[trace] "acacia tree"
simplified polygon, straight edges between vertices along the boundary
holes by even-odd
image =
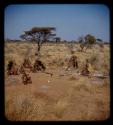
[[[78,41],[80,44],[81,51],[83,52],[84,49],[86,44],[85,40],[83,36],[79,37]]]
[[[84,49],[84,48],[88,49],[86,48],[91,48],[94,43],[96,43],[96,38],[93,36],[89,34],[84,37],[83,36],[79,38],[80,48],[81,46],[81,51],[85,50]]]
[[[36,54],[38,58],[40,54],[40,50],[41,48],[43,43],[47,42],[47,40],[48,40],[56,35],[57,34],[54,34],[51,32],[57,29],[54,27],[33,27],[32,29],[28,31],[24,31],[24,35],[23,33],[20,37],[21,38],[28,41],[33,41],[37,42],[37,48],[38,46]]]
[[[85,36],[85,42],[90,45],[92,45],[96,42],[96,38],[93,36],[89,34]]]
[[[87,44],[86,49],[88,48],[92,48],[92,47],[96,42],[96,38],[92,35],[89,34],[85,36],[85,40]]]

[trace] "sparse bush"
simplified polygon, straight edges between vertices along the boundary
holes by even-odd
[[[89,56],[89,61],[94,68],[95,70],[104,72],[108,72],[110,68],[108,67],[110,66],[109,61],[109,57],[106,55],[99,53],[92,53],[90,57]]]
[[[102,60],[100,59],[102,59],[101,55],[96,53],[92,53],[90,57],[89,56],[89,61],[93,67],[94,69],[98,71],[98,70],[102,69],[101,64],[102,66]]]
[[[94,65],[98,62],[99,64],[98,60],[99,62],[98,58],[98,54],[92,54],[90,58],[89,57],[89,62],[93,65]]]

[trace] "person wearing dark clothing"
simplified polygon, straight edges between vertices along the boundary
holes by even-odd
[[[46,67],[44,65],[40,60],[36,60],[34,64],[34,70],[37,71],[41,71],[41,70],[45,71]]]

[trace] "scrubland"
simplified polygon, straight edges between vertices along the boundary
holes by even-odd
[[[46,71],[53,73],[53,76],[48,75],[41,72],[35,73],[29,72],[32,80],[32,84],[24,85],[22,82],[21,75],[11,76],[7,76],[6,71],[6,67],[9,60],[15,60],[18,66],[22,64],[24,58],[28,55],[32,65],[35,60],[35,53],[38,46],[34,43],[17,43],[11,42],[13,43],[5,43],[5,49],[4,47],[5,55],[5,68],[4,66],[5,74],[5,84],[4,82],[5,90],[5,115],[8,120],[15,121],[57,121],[61,120],[65,121],[69,120],[74,121],[80,121],[105,120],[110,117],[110,77],[101,79],[101,78],[82,76],[78,75],[75,69],[70,69],[69,71],[65,71],[66,67],[67,67],[68,61],[71,56],[69,49],[67,48],[65,44],[44,44],[41,49],[41,59],[43,63],[44,63],[46,67]],[[94,72],[109,73],[110,67],[110,49],[109,45],[104,45],[104,48],[101,48],[97,45],[93,46],[93,48],[89,49],[85,52],[81,52],[78,44],[73,44],[74,48],[74,55],[78,56],[79,67],[79,71],[81,71],[85,63],[85,59],[89,59],[93,68],[92,73]]]

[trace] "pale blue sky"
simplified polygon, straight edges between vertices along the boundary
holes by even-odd
[[[24,33],[24,31],[31,29],[32,27],[39,26],[51,26],[56,27],[56,32],[57,36],[61,37],[61,39],[70,40],[76,40],[82,35],[91,34],[95,36],[97,38],[103,39],[103,41],[109,41],[110,39],[110,20],[109,9],[106,5],[100,4],[16,4],[14,5],[10,5],[5,8],[4,17],[5,18],[4,22],[5,38],[16,39],[20,39],[19,36]]]

